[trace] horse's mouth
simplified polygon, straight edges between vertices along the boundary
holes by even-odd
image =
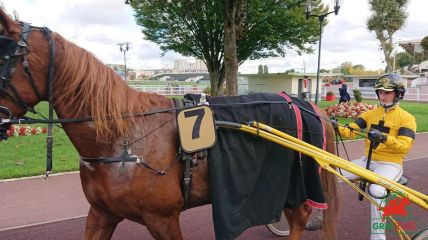
[[[12,115],[12,112],[6,107],[0,105],[0,119],[11,119]]]

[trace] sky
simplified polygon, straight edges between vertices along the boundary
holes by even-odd
[[[91,52],[106,64],[123,64],[124,57],[117,44],[123,42],[130,42],[130,49],[126,53],[127,66],[136,69],[149,69],[172,68],[174,60],[190,59],[174,52],[168,52],[164,55],[156,44],[146,40],[141,32],[141,27],[136,24],[131,6],[123,4],[125,0],[0,0],[8,13],[17,12],[20,20],[30,23],[35,26],[46,26],[73,42]],[[384,69],[383,53],[379,49],[379,43],[374,33],[366,29],[366,22],[370,14],[367,0],[344,0],[337,16],[333,14],[328,16],[329,23],[323,30],[321,53],[321,68],[330,69],[340,66],[341,63],[349,61],[355,65],[362,64],[369,70]],[[248,74],[257,73],[259,64],[267,65],[270,73],[283,72],[290,69],[294,69],[300,72],[315,73],[317,68],[318,52],[318,44],[314,44],[314,54],[307,54],[300,56],[294,51],[289,51],[285,57],[262,59],[244,62],[239,68],[239,72]],[[408,9],[409,16],[404,27],[393,36],[395,41],[401,40],[420,39],[428,35],[428,26],[426,18],[426,12],[428,8],[428,0],[411,0]],[[332,8],[332,1],[322,0]],[[396,51],[404,51],[399,46]]]

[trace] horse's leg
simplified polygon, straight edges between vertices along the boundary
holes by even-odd
[[[178,213],[168,217],[166,216],[150,215],[146,215],[147,221],[144,221],[146,226],[150,233],[155,239],[160,240],[181,240],[183,239],[179,222],[179,213]]]
[[[123,219],[112,215],[105,212],[101,210],[90,207],[86,223],[85,231],[85,235],[84,239],[86,240],[109,239],[111,239],[113,233],[119,222],[123,220]]]
[[[286,216],[289,223],[290,229],[290,234],[289,239],[292,240],[297,240],[301,239],[302,232],[305,230],[305,227],[309,217],[312,211],[312,207],[310,205],[302,203],[298,208],[292,209],[285,209],[284,212]]]

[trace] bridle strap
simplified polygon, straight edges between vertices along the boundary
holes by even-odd
[[[46,80],[47,78],[47,89],[49,108],[49,113],[48,118],[51,122],[53,119],[53,79],[54,75],[55,53],[55,42],[52,38],[52,33],[50,29],[44,27],[39,30],[45,35],[48,40],[49,44],[50,55],[49,60],[48,70]],[[53,138],[52,132],[53,132],[53,122],[49,123],[48,122],[47,141],[47,156],[46,169],[46,173],[45,177],[49,177],[48,176],[52,170],[52,164],[53,166],[52,160]]]

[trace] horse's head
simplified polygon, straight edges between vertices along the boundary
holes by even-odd
[[[49,42],[47,37],[49,33],[44,33],[46,29],[40,28],[34,28],[27,24],[13,21],[3,10],[0,10],[0,118],[9,118],[10,113],[14,116],[19,116],[24,115],[27,111],[32,110],[32,107],[40,101],[47,99],[47,76],[49,71],[50,55]]]

